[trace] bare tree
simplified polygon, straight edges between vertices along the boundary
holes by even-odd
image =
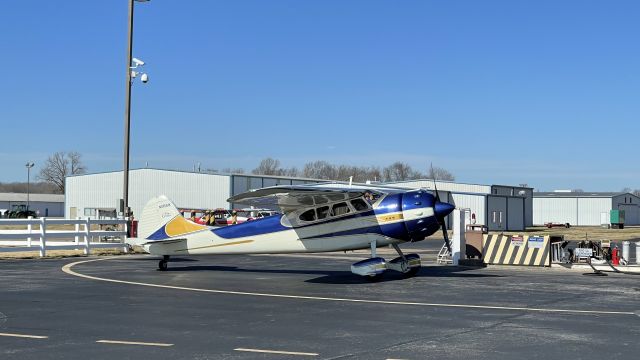
[[[257,168],[253,169],[252,172],[253,174],[262,175],[280,175],[280,161],[269,157],[262,160],[261,161]]]
[[[223,174],[224,173],[237,174],[244,174],[245,172],[246,171],[242,168],[230,168],[229,167],[222,169]]]
[[[77,152],[73,151],[67,154],[68,159],[69,161],[70,169],[70,173],[71,175],[82,174],[86,173],[86,168],[82,162],[81,159],[81,154]]]
[[[303,176],[308,178],[323,179],[337,179],[337,171],[334,165],[331,164],[326,161],[314,161],[305,164],[303,171]]]
[[[54,185],[56,189],[56,192],[63,194],[65,191],[65,176],[82,174],[86,173],[86,167],[82,164],[81,155],[77,152],[71,152],[67,153],[63,152],[56,152],[46,160],[37,177],[38,179]]]
[[[437,167],[432,167],[428,169],[427,178],[432,179],[450,181],[455,181],[455,176],[447,170],[443,168]]]
[[[422,174],[412,169],[410,165],[400,162],[396,162],[382,169],[384,181],[401,181],[415,179],[422,177]]]
[[[299,170],[295,167],[290,167],[292,168],[282,169],[281,170],[281,175],[283,176],[294,177],[298,177],[299,175]]]

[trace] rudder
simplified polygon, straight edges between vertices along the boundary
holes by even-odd
[[[141,238],[147,238],[177,216],[181,216],[177,208],[167,197],[163,195],[156,198],[152,198],[145,206],[141,215],[138,227],[138,236]]]

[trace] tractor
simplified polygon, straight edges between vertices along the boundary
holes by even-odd
[[[22,204],[20,205],[13,205],[11,211],[9,211],[7,217],[12,218],[28,218],[30,215],[34,218],[38,217],[37,216],[36,212],[32,210],[29,210],[26,205]]]

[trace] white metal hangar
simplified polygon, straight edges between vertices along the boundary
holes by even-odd
[[[469,217],[469,223],[473,223],[473,215],[477,224],[486,225],[490,231],[520,231],[533,225],[533,188],[518,186],[469,184],[445,181],[437,181],[436,184],[442,200],[453,204],[460,209],[468,209],[465,216]],[[434,181],[429,179],[387,183],[389,185],[411,188],[424,188],[434,190]]]
[[[573,226],[599,226],[602,222],[603,212],[605,220],[609,218],[610,210],[625,210],[625,225],[640,225],[640,197],[629,193],[611,192],[534,192],[533,207],[534,213],[533,217],[534,225],[543,225],[547,223],[568,223]]]
[[[254,189],[278,185],[294,185],[319,182],[326,180],[243,174],[221,174],[152,169],[138,169],[130,171],[129,205],[135,215],[140,214],[147,201],[153,197],[166,194],[180,209],[208,209],[238,207],[244,207],[240,204],[230,204],[225,201],[230,197]],[[518,231],[532,225],[532,189],[527,187],[468,184],[443,181],[438,181],[437,185],[442,200],[449,202],[462,209],[468,209],[469,223],[473,223],[471,218],[475,215],[475,223],[488,226],[489,230],[506,231]],[[66,178],[66,196],[65,213],[67,217],[115,217],[120,214],[120,200],[122,196],[122,171],[70,176]],[[424,188],[433,191],[433,180],[416,180],[384,184],[408,188]]]
[[[318,180],[286,177],[239,174],[219,174],[153,169],[131,169],[129,179],[129,204],[135,216],[140,214],[147,201],[153,197],[160,195],[165,195],[173,201],[177,207],[185,209],[203,209],[229,208],[231,204],[226,201],[231,196],[253,189],[278,185],[292,185],[318,182]],[[111,218],[121,215],[120,202],[122,198],[123,184],[123,175],[122,171],[79,175],[67,177],[65,190],[66,194],[65,215],[69,218],[84,217],[101,218]]]
[[[24,205],[26,206],[29,201],[29,208],[37,213],[40,217],[60,217],[64,216],[64,195],[54,194],[29,194],[29,196],[25,193],[0,193],[0,217],[17,206]]]

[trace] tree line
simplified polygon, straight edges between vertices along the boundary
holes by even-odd
[[[451,181],[455,181],[455,176],[446,169],[438,167],[433,167],[427,168],[425,172],[415,169],[408,164],[401,162],[396,162],[385,167],[371,166],[337,165],[322,160],[307,162],[301,170],[295,167],[282,167],[280,161],[269,157],[262,160],[256,168],[251,171],[252,174],[259,175],[267,175],[299,177],[328,180],[337,180],[344,181],[348,180],[352,177],[354,182],[378,181],[383,182],[411,180],[425,178]]]
[[[395,162],[385,167],[373,166],[360,166],[336,164],[321,160],[308,162],[300,169],[293,167],[283,167],[279,160],[269,157],[261,160],[257,167],[250,172],[255,175],[276,176],[301,177],[314,179],[347,181],[351,178],[356,182],[377,181],[382,182],[410,180],[424,178],[453,181],[455,177],[452,173],[445,169],[437,167],[427,168],[424,173],[403,162]],[[57,152],[47,158],[36,175],[35,181],[29,184],[29,191],[33,193],[50,193],[65,194],[65,177],[72,175],[86,174],[87,168],[83,163],[81,153],[73,152]],[[11,183],[0,183],[0,192],[27,193],[27,182],[13,182]],[[245,170],[241,168],[226,168],[221,171],[227,173],[244,174]]]

